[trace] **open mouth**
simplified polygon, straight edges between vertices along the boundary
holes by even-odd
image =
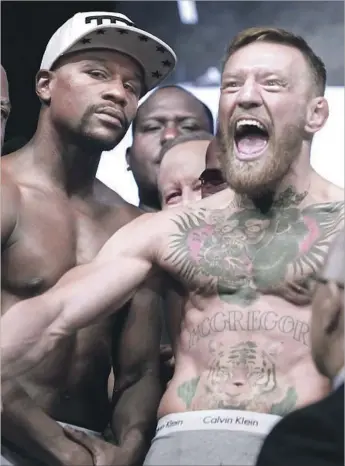
[[[253,119],[242,119],[237,122],[235,128],[235,143],[236,145],[238,158],[245,160],[250,160],[259,157],[264,152],[269,140],[269,135],[265,126],[257,120]]]

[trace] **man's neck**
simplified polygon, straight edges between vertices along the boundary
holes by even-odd
[[[154,191],[142,190],[139,189],[139,208],[140,208],[146,212],[156,212],[161,210],[161,206],[159,200],[158,194]]]
[[[289,172],[279,183],[274,186],[269,187],[261,193],[257,195],[248,195],[236,194],[234,200],[234,204],[239,207],[255,208],[259,210],[263,213],[266,213],[273,208],[281,209],[300,205],[309,193],[310,187],[315,173],[311,167],[308,159],[308,163],[302,163],[302,161],[290,168]]]
[[[80,192],[86,192],[91,190],[95,179],[102,151],[90,150],[91,144],[87,144],[83,147],[78,144],[62,140],[61,135],[51,126],[40,122],[37,130],[33,138],[25,148],[31,152],[34,164],[38,165],[54,183],[69,194]]]

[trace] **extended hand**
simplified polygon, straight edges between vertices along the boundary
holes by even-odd
[[[67,437],[84,447],[91,453],[93,460],[95,466],[129,466],[130,463],[127,457],[121,449],[122,448],[116,446],[101,439],[94,437],[83,432],[78,431],[66,426],[64,430]]]

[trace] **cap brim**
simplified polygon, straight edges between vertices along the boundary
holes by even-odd
[[[176,66],[177,60],[175,53],[170,47],[158,38],[145,31],[135,27],[112,24],[95,26],[94,29],[82,35],[70,46],[60,56],[73,52],[91,49],[100,48],[115,50],[123,53],[133,58],[142,66],[145,76],[146,93],[151,90],[167,78],[172,72]]]

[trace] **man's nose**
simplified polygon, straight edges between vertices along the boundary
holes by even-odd
[[[112,81],[112,82],[107,88],[103,94],[103,98],[106,100],[109,100],[123,107],[127,104],[127,98],[126,91],[124,87],[121,79],[117,79],[116,81]]]
[[[195,189],[187,187],[182,191],[182,203],[180,203],[184,206],[187,206],[193,202],[195,202],[201,200],[202,196],[201,187],[199,189]]]
[[[238,106],[246,110],[252,108],[258,107],[262,105],[262,98],[259,86],[253,79],[248,79],[244,84],[239,92],[237,96],[237,102]]]
[[[163,145],[170,140],[174,139],[179,135],[179,131],[176,125],[173,125],[165,127],[161,134],[161,144]]]

